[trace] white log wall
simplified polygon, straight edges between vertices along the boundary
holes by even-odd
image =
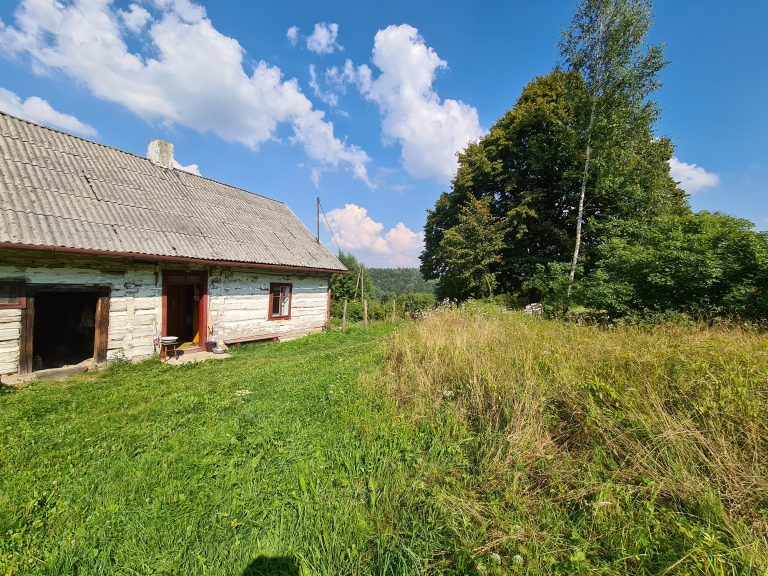
[[[13,254],[2,252],[0,256],[0,280],[21,280],[30,285],[81,285],[105,287],[111,288],[108,342],[108,358],[119,352],[130,358],[139,358],[151,355],[154,350],[154,323],[160,324],[161,312],[162,277],[158,268],[151,264],[137,264],[89,258],[50,255],[31,252]],[[10,374],[18,371],[21,318],[21,310],[0,310],[0,374]]]
[[[263,272],[238,269],[213,270],[209,277],[209,322],[213,338],[235,339],[267,335],[279,336],[283,340],[321,330],[327,320],[328,292],[328,276],[271,275]],[[270,283],[292,283],[291,316],[290,320],[268,320]]]
[[[57,255],[27,251],[0,251],[0,281],[23,281],[30,285],[38,284],[107,286],[111,289],[108,342],[108,359],[118,353],[134,359],[150,356],[155,350],[153,341],[155,332],[160,333],[162,318],[162,266],[103,258]],[[326,321],[328,301],[328,276],[272,274],[252,269],[214,268],[209,273],[209,334],[214,338],[244,338],[274,335],[284,340],[321,330]],[[21,322],[21,310],[0,310],[0,375],[16,373],[18,368]],[[292,284],[291,320],[268,320],[269,285],[276,282]],[[189,270],[201,270],[198,265]]]

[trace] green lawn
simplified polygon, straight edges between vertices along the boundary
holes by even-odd
[[[411,480],[409,456],[419,438],[404,433],[388,407],[362,391],[357,378],[380,361],[380,341],[394,328],[379,324],[368,331],[323,334],[280,345],[255,345],[233,350],[232,359],[168,368],[156,361],[127,365],[57,383],[41,382],[0,395],[0,573],[77,574],[282,574],[401,573],[416,565],[434,538],[428,518],[418,518],[419,528],[403,528],[421,550],[412,550],[397,533],[392,520],[403,511],[398,502],[387,502],[386,491]]]

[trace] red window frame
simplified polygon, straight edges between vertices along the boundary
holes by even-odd
[[[292,284],[288,283],[271,283],[270,286],[268,316],[268,320],[287,320],[291,319],[292,307]],[[286,288],[288,291],[288,308],[287,313],[284,309],[280,311],[284,313],[280,315],[276,315],[273,313],[274,303],[275,291],[279,290],[282,297],[282,290]]]
[[[9,286],[17,288],[17,302],[13,304],[4,304],[0,303],[0,310],[11,309],[26,309],[26,286],[24,282],[18,281],[0,281],[0,287],[5,287]]]

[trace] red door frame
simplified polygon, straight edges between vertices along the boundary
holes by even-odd
[[[198,347],[204,350],[206,342],[208,338],[208,271],[186,271],[164,270],[162,282],[162,315],[161,336],[167,336],[168,316],[168,308],[167,304],[168,292],[168,281],[170,277],[180,277],[195,276],[200,278],[201,288],[201,292],[198,311],[198,320],[200,339]]]

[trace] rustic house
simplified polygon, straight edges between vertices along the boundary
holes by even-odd
[[[0,376],[84,362],[101,363],[116,355],[134,359],[154,354],[159,336],[177,335],[187,348],[203,348],[208,341],[244,342],[270,338],[290,338],[322,329],[329,317],[331,275],[345,268],[307,229],[284,203],[173,168],[173,146],[160,140],[151,142],[147,159],[0,113]]]

